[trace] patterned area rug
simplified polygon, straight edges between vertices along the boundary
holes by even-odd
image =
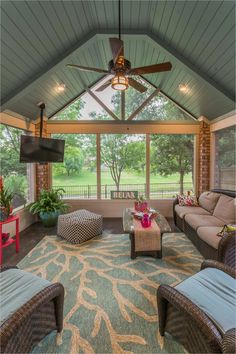
[[[104,354],[110,353],[119,354],[142,353],[148,354],[155,353],[185,353],[184,348],[168,335],[163,338],[158,334],[156,291],[159,284],[163,283],[174,285],[199,270],[202,257],[183,233],[172,233],[163,235],[163,258],[139,257],[134,260],[130,260],[130,241],[127,234],[100,236],[82,245],[72,245],[56,236],[46,236],[19,264],[20,268],[34,273],[53,282],[60,282],[65,286],[64,329],[61,335],[56,335],[53,331],[34,349],[34,353],[69,353]]]

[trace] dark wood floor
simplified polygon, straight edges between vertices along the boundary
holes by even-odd
[[[15,252],[15,245],[13,244],[3,249],[3,264],[15,265],[28,254],[31,249],[35,247],[35,246],[44,236],[49,235],[56,235],[56,227],[48,228],[43,227],[42,223],[35,223],[20,233],[20,252],[18,253]],[[105,233],[118,234],[123,233],[122,220],[121,218],[103,218],[103,229]],[[167,219],[173,231],[174,232],[178,231],[175,226],[172,219]]]

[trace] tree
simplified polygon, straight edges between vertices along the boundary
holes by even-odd
[[[133,119],[148,120],[189,120],[190,118],[182,111],[175,105],[169,100],[160,94],[159,94],[154,97],[142,111]],[[134,78],[147,88],[146,92],[141,93],[131,87],[125,92],[126,117],[126,118],[136,110],[155,90],[152,86],[147,84],[143,79],[139,77]],[[118,105],[118,97],[114,96],[113,103]]]
[[[20,145],[20,137],[24,132],[24,131],[1,124],[0,127],[0,138],[1,160],[1,175],[6,176],[13,174],[26,175],[26,163],[19,163]]]
[[[159,173],[163,176],[167,176],[171,175],[175,173],[179,173],[180,183],[180,193],[183,194],[183,190],[184,176],[188,173],[193,171],[193,135],[154,135],[152,141],[151,168],[152,173]]]
[[[102,161],[105,166],[109,168],[112,178],[116,185],[117,190],[119,190],[120,183],[122,172],[125,170],[132,169],[138,171],[142,171],[143,167],[142,163],[138,163],[140,160],[145,161],[145,150],[140,148],[144,146],[143,142],[137,141],[132,140],[132,136],[120,134],[109,134],[107,135],[103,135],[101,144],[102,148]]]
[[[84,103],[85,104],[82,98],[80,98],[78,99],[69,105],[64,109],[54,116],[53,119],[58,120],[77,120],[82,118],[82,112],[81,112],[84,107]]]
[[[146,164],[146,155],[145,150],[146,152],[145,140],[141,136],[141,140],[137,140],[129,141],[127,145],[126,144],[127,154],[129,157],[126,162],[126,169],[132,171],[139,173],[144,173]],[[138,136],[134,136],[135,139]],[[132,140],[132,135],[131,138]]]
[[[52,138],[60,139],[64,139],[66,143],[65,142],[64,164],[53,164],[53,170],[54,176],[58,176],[64,174],[65,170],[70,176],[73,172],[77,173],[81,173],[83,167],[91,172],[96,170],[96,134],[54,134]],[[71,168],[76,165],[76,160],[78,164],[78,168]],[[76,154],[78,152],[79,156],[77,161],[76,159]]]
[[[66,148],[66,152],[63,165],[67,173],[68,178],[73,172],[79,173],[81,172],[84,160],[83,159],[83,155],[82,151],[78,147],[68,146]]]

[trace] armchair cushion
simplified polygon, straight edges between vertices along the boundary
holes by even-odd
[[[189,278],[178,284],[175,288],[200,308],[215,324],[223,334],[229,330],[236,327],[235,305],[236,301],[236,291],[235,293],[236,281],[234,278],[220,270],[211,268],[206,268]]]
[[[1,324],[5,321],[20,308],[25,304],[34,296],[42,290],[52,284],[50,282],[32,274],[18,269],[10,269],[0,273],[1,297],[0,307],[1,309],[1,317],[0,315]]]
[[[177,204],[175,207],[175,211],[182,220],[187,214],[205,215],[211,215],[208,211],[200,207],[185,206],[181,206]]]

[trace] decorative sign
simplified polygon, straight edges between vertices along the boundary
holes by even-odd
[[[138,197],[138,191],[111,191],[111,199],[131,199],[131,200],[139,198]]]

